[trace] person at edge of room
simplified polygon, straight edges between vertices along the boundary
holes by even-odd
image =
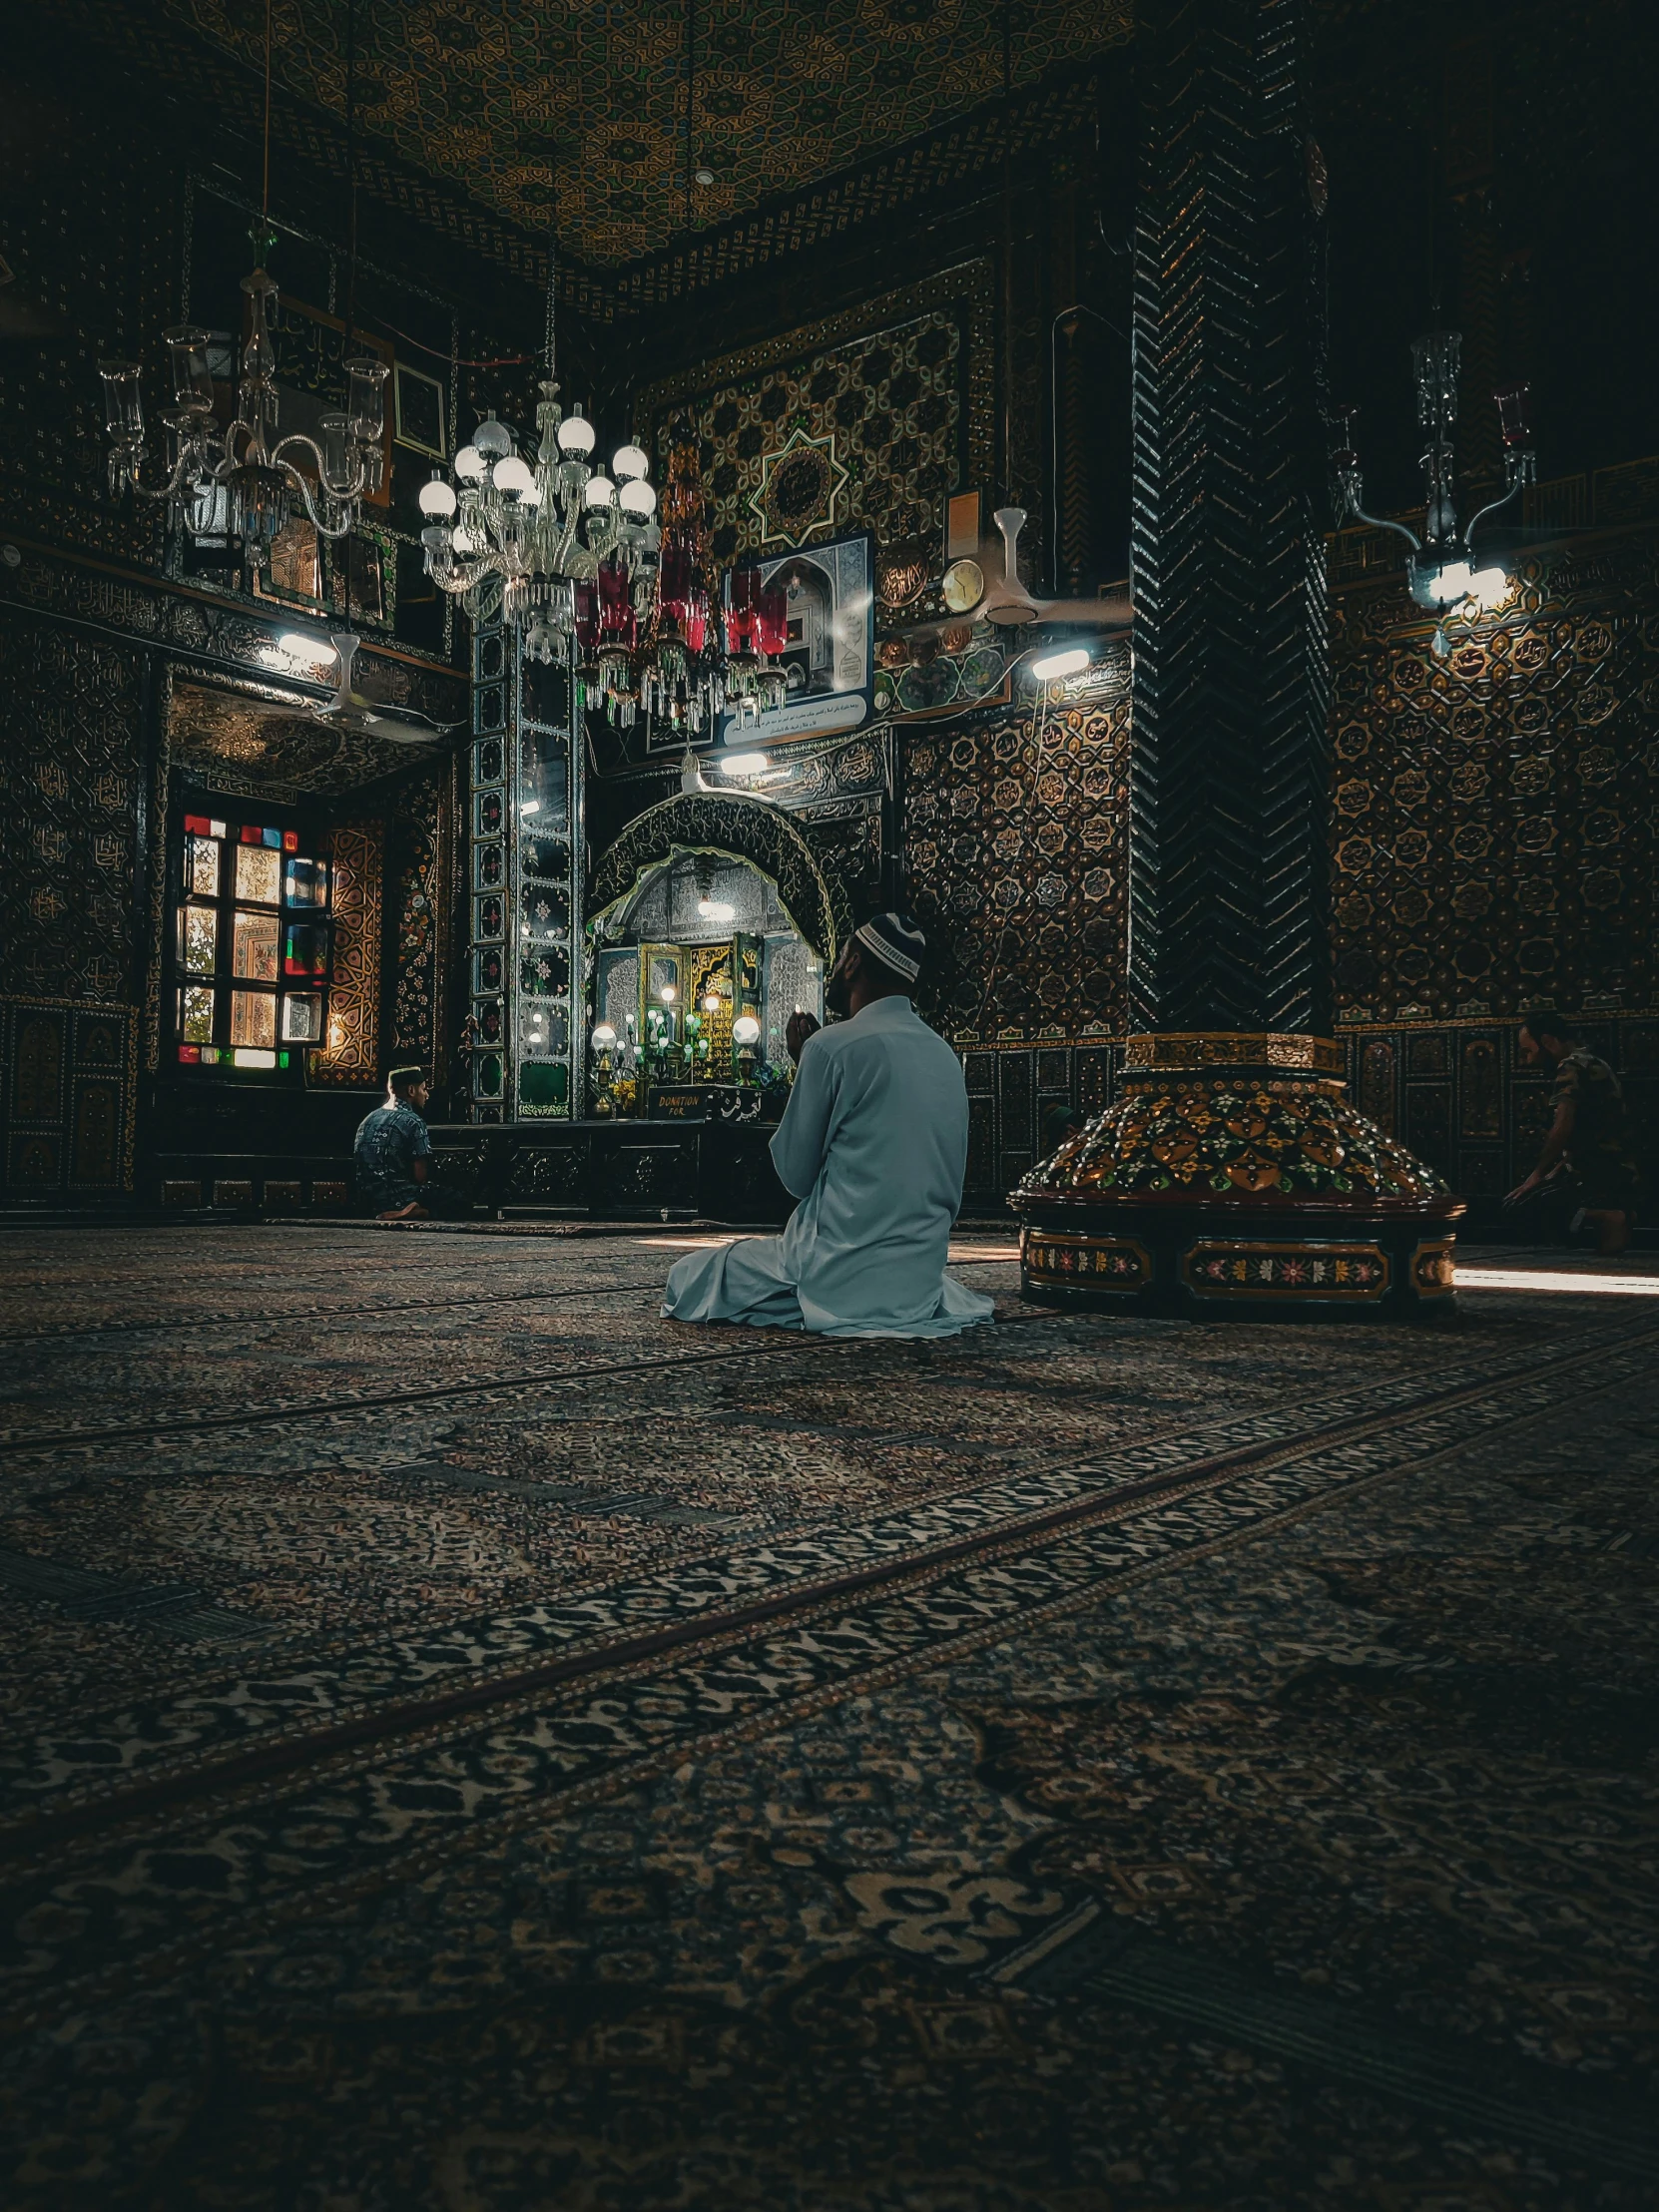
[[[1085,1128],[1085,1118],[1070,1102],[1054,1102],[1045,1107],[1041,1118],[1043,1159],[1050,1159],[1065,1144]]]
[[[389,1071],[386,1102],[370,1111],[356,1130],[353,1151],[354,1179],[359,1200],[381,1220],[428,1219],[434,1194],[430,1184],[431,1142],[422,1112],[429,1095],[423,1068],[403,1065]]]
[[[1576,1025],[1551,1008],[1539,1008],[1524,1014],[1518,1040],[1520,1061],[1526,1066],[1551,1065],[1554,1075],[1551,1097],[1553,1118],[1534,1169],[1504,1202],[1512,1205],[1532,1196],[1565,1168],[1580,1197],[1579,1219],[1596,1224],[1600,1257],[1616,1258],[1628,1245],[1641,1184],[1622,1087],[1612,1069],[1578,1040]]]
[[[800,1201],[782,1237],[751,1238],[685,1255],[669,1272],[662,1313],[685,1323],[726,1321],[796,1329],[831,1337],[942,1338],[991,1319],[994,1302],[946,1274],[949,1234],[962,1200],[969,1114],[962,1068],[950,1046],[915,1014],[910,998],[926,947],[923,933],[892,911],[867,920],[847,941],[826,986],[826,1007],[842,1018],[827,1029],[800,1012],[791,1020],[788,1043],[800,1071],[770,1150],[781,1180]]]

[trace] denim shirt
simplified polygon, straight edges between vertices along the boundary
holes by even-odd
[[[404,1100],[372,1110],[359,1125],[354,1142],[354,1174],[359,1197],[385,1207],[409,1203],[419,1195],[411,1172],[414,1161],[430,1158],[432,1150],[426,1124],[418,1112]]]

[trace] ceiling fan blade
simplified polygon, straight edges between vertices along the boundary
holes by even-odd
[[[1133,623],[1132,609],[1126,597],[1115,595],[1096,599],[1061,599],[1037,602],[1043,623],[1061,623],[1113,632],[1128,631]]]
[[[330,633],[329,642],[335,653],[337,669],[335,692],[331,700],[312,704],[311,712],[320,719],[332,719],[347,715],[352,707],[351,678],[355,655],[360,642],[358,637],[350,633]]]

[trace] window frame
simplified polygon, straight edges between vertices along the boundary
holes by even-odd
[[[166,1066],[180,1080],[303,1084],[311,1055],[325,1047],[333,954],[333,866],[326,828],[289,808],[188,788],[172,797],[167,838],[169,889],[163,1004]],[[275,900],[238,893],[246,872],[242,852],[272,852],[276,862]],[[194,910],[214,913],[212,966],[190,966],[186,949],[187,915]],[[205,829],[217,849],[217,887],[211,895],[187,878],[186,869]],[[275,926],[275,954],[244,961],[251,972],[238,974],[238,953],[267,932],[246,927],[246,922],[268,920]],[[322,869],[323,900],[291,898],[293,864]],[[284,1037],[287,1004],[314,998],[313,1036]],[[208,1035],[187,1036],[186,991],[208,991]],[[249,1030],[250,1000],[271,1002],[271,1015]],[[293,931],[320,931],[320,937],[294,938]],[[311,964],[291,968],[295,954]]]

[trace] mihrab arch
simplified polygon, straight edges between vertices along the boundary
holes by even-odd
[[[647,810],[630,825],[597,861],[592,892],[592,914],[596,917],[632,895],[650,871],[682,854],[727,854],[748,862],[768,879],[798,932],[827,968],[832,964],[852,927],[852,909],[843,884],[827,871],[805,832],[776,808],[739,795],[680,794]]]

